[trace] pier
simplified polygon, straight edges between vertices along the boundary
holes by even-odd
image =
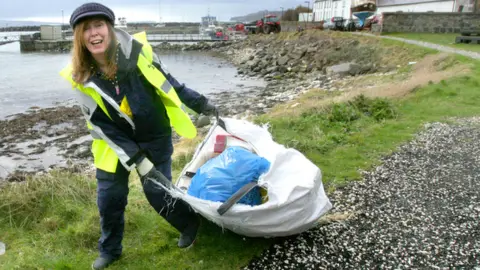
[[[147,40],[150,42],[217,42],[226,41],[222,39],[213,39],[212,37],[204,35],[196,34],[147,34]]]
[[[5,36],[1,36],[0,39],[0,45],[3,45],[19,41],[20,39],[20,35],[9,35]]]
[[[40,37],[40,33],[36,33],[32,34],[19,34],[0,37],[0,46],[11,43],[18,42],[20,43],[20,47],[22,52],[37,51],[65,51],[70,49],[72,45],[72,38],[71,33],[65,33],[63,39],[43,40]],[[210,42],[221,42],[227,40],[213,38],[209,36],[197,34],[147,34],[147,41],[154,43],[187,43]]]

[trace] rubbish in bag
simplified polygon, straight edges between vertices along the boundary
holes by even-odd
[[[240,146],[252,152],[254,151],[252,147],[245,141],[235,136],[231,135],[217,135],[213,149],[208,149],[210,150],[204,152],[194,160],[190,167],[191,171],[187,171],[186,174],[187,176],[192,177],[195,175],[195,171],[211,159],[217,157],[221,153],[227,148],[233,146]]]
[[[5,253],[6,247],[4,243],[2,242],[0,242],[0,255],[4,255]]]
[[[192,181],[188,190],[188,194],[201,199],[219,202],[225,202],[236,192],[250,182],[256,182],[261,175],[267,172],[270,166],[270,162],[266,159],[257,155],[242,147],[238,146],[232,146],[224,150],[221,154],[205,163],[203,166],[198,169]],[[255,187],[237,202],[249,205],[257,205],[261,203],[260,187]]]
[[[249,183],[248,183],[236,192],[226,201],[217,209],[217,213],[220,215],[224,215],[231,207],[242,199],[246,195],[250,193],[253,189],[257,187],[257,182],[251,182]]]
[[[236,136],[232,135],[226,135],[222,134],[224,135],[217,135],[215,139],[214,149],[213,153],[219,154],[223,152],[226,148],[233,146],[239,146],[244,148],[252,152],[254,152],[254,150],[250,144],[242,139]]]
[[[281,237],[299,234],[315,226],[321,217],[331,209],[332,205],[325,192],[322,180],[322,171],[299,151],[285,146],[274,141],[269,129],[268,124],[261,126],[248,121],[230,118],[217,118],[217,120],[211,127],[204,139],[197,147],[190,161],[184,166],[175,183],[179,189],[169,191],[172,195],[185,201],[198,213],[205,218],[226,229],[238,234],[251,237]],[[227,135],[227,142],[226,149],[233,145],[229,145],[230,135],[236,136],[253,148],[253,153],[267,160],[270,164],[267,172],[261,174],[259,179],[248,185],[242,185],[246,189],[253,185],[263,191],[266,198],[259,206],[253,207],[249,205],[238,203],[233,204],[231,208],[227,209],[229,200],[222,202],[215,202],[198,198],[187,194],[194,176],[205,163],[199,160],[205,157],[207,162],[215,155],[214,151],[217,135]],[[220,214],[224,209],[228,211],[224,214]],[[236,192],[243,194],[241,189]],[[230,198],[236,198],[233,194]]]

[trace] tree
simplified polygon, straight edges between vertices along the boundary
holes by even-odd
[[[287,9],[284,13],[283,17],[282,18],[283,21],[298,21],[299,12],[300,13],[311,13],[312,11],[313,10],[304,6],[299,5],[294,9]]]

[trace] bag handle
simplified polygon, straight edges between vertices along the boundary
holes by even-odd
[[[257,181],[252,181],[254,182],[249,182],[236,192],[226,201],[216,210],[220,214],[218,215],[222,215],[226,212],[235,204],[249,192],[256,186],[257,186]]]

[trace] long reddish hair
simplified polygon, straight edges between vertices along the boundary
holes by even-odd
[[[74,29],[74,34],[72,54],[72,58],[73,78],[75,82],[82,84],[86,82],[92,75],[95,70],[91,68],[96,66],[96,62],[86,47],[83,35],[87,25],[90,20],[85,20],[77,24]],[[110,43],[105,54],[106,59],[106,70],[105,75],[109,78],[114,78],[116,71],[116,57],[117,41],[114,29],[110,22],[105,21],[109,31]]]

